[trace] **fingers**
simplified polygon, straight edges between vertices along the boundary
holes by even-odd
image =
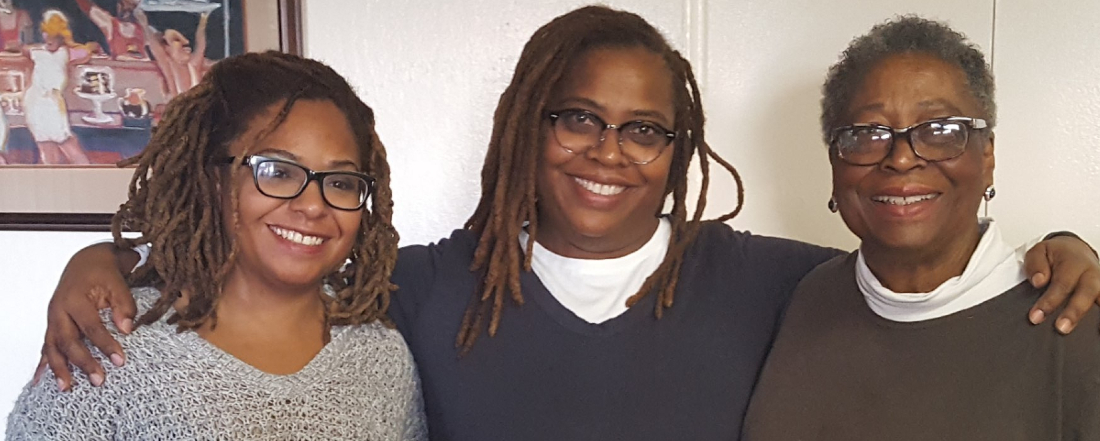
[[[1045,291],[1035,304],[1029,314],[1029,320],[1034,324],[1041,323],[1055,311],[1067,302],[1073,293],[1078,280],[1084,271],[1083,266],[1065,263],[1058,267],[1058,270],[1046,285]],[[1055,326],[1059,328],[1059,332],[1067,332],[1076,326],[1076,320],[1071,319],[1069,324],[1062,320],[1055,321]],[[1069,318],[1063,313],[1059,318]],[[1090,303],[1096,298],[1090,298]]]
[[[93,358],[80,338],[80,332],[102,353],[107,355],[116,366],[121,366],[124,361],[122,348],[105,327],[97,311],[89,308],[75,310],[70,317],[79,329],[79,333],[71,327],[59,328],[57,333],[63,354],[69,357],[69,361],[85,372],[92,374],[94,369],[102,373],[98,362]]]
[[[71,374],[68,368],[67,362],[54,345],[53,346],[49,341],[43,346],[42,355],[45,359],[49,368],[55,376],[59,390],[64,391],[68,391],[72,383]]]
[[[61,357],[87,374],[89,380],[93,386],[101,386],[105,378],[105,374],[98,362],[92,355],[87,346],[78,340],[65,340],[56,344]],[[54,363],[50,361],[51,369],[53,369]]]
[[[112,311],[112,320],[117,328],[124,334],[129,334],[133,329],[133,320],[136,314],[136,304],[133,296],[129,288],[120,277],[116,283],[111,283],[107,288],[109,291],[108,295],[109,301]],[[97,344],[97,347],[104,348]]]
[[[1063,334],[1067,334],[1073,331],[1076,327],[1080,320],[1095,304],[1100,303],[1100,271],[1086,271],[1079,279],[1066,307],[1060,315],[1055,323],[1055,327]]]
[[[90,382],[96,386],[101,385],[105,378],[104,371],[81,339],[81,329],[104,354],[121,354],[121,348],[105,329],[97,313],[90,303],[84,302],[73,316],[69,315],[59,309],[50,308],[46,337],[42,352],[47,364],[57,378],[59,388],[64,391],[72,387],[72,373],[68,365],[72,364],[87,374]],[[121,360],[121,355],[111,358]]]
[[[47,366],[47,361],[44,355],[44,346],[43,349],[42,355],[34,373],[31,384],[36,386],[39,381],[44,373]]]
[[[1050,279],[1052,269],[1045,242],[1041,242],[1028,250],[1025,256],[1024,263],[1024,268],[1030,282],[1035,288],[1043,288]]]

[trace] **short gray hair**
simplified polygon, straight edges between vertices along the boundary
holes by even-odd
[[[981,107],[984,118],[992,128],[996,119],[995,87],[992,72],[981,51],[963,35],[941,22],[906,14],[874,26],[867,34],[854,39],[843,53],[840,60],[830,68],[823,86],[821,125],[824,140],[828,144],[831,130],[843,124],[853,98],[867,73],[881,61],[894,55],[917,52],[927,54],[959,67],[966,76],[968,89]]]

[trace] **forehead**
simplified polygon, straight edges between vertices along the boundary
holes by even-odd
[[[611,112],[656,111],[671,119],[674,114],[674,98],[672,73],[660,55],[641,47],[622,48],[596,48],[587,50],[570,63],[562,79],[554,91],[553,99],[560,102],[576,99],[592,101]]]
[[[955,111],[968,113],[964,116],[979,116],[980,105],[969,89],[966,75],[960,67],[929,54],[921,53],[905,53],[888,57],[876,63],[870,68],[855,92],[849,110],[854,114],[870,111],[917,111],[921,109],[947,108]]]
[[[354,132],[346,116],[335,104],[326,100],[299,100],[293,105],[283,121],[277,127],[271,128],[285,103],[281,101],[265,109],[250,122],[246,131],[230,146],[231,154],[236,155],[274,150],[278,150],[292,154],[295,159],[308,167],[323,170],[335,163],[350,162],[358,168],[362,167],[359,146]]]

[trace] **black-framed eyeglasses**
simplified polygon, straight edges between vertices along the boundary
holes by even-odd
[[[567,109],[547,113],[552,124],[554,135],[559,145],[571,153],[581,153],[605,141],[608,128],[618,131],[618,143],[623,154],[634,164],[642,165],[650,163],[659,157],[663,151],[676,137],[676,133],[653,122],[641,120],[630,121],[618,125],[608,124],[598,116],[591,112],[579,109]]]
[[[217,162],[228,164],[238,164],[250,167],[257,191],[266,196],[279,199],[291,199],[299,197],[311,181],[317,181],[320,186],[322,198],[332,208],[347,211],[353,211],[362,208],[373,191],[374,179],[364,173],[348,171],[314,171],[298,163],[288,160],[257,155],[250,155],[239,158],[233,157],[223,158]]]
[[[970,131],[989,128],[986,120],[978,118],[960,117],[947,117],[930,120],[901,129],[878,124],[854,124],[833,129],[830,144],[836,151],[839,158],[845,162],[854,165],[873,165],[878,164],[890,155],[898,138],[906,138],[916,156],[930,162],[944,161],[958,157],[964,153],[969,140]]]

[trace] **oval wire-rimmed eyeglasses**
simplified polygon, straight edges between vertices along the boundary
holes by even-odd
[[[315,171],[293,161],[259,155],[249,155],[238,158],[234,157],[222,158],[215,162],[226,164],[237,164],[251,168],[254,185],[260,193],[266,196],[278,199],[292,199],[301,195],[311,181],[317,181],[320,186],[322,199],[332,208],[345,211],[354,211],[363,208],[373,191],[375,179],[364,173],[349,171]]]
[[[934,119],[900,129],[878,124],[856,124],[839,127],[832,130],[829,146],[836,150],[838,158],[851,165],[865,166],[879,164],[891,154],[898,138],[905,138],[916,156],[926,161],[935,162],[950,160],[962,155],[965,151],[971,130],[982,130],[988,128],[986,120],[978,118],[960,117],[947,117]]]
[[[555,138],[562,148],[574,154],[580,154],[605,141],[608,128],[618,131],[618,144],[623,155],[633,163],[641,166],[655,161],[676,137],[676,133],[653,122],[642,120],[635,120],[616,125],[607,123],[594,113],[579,109],[564,109],[546,114],[552,125]]]

